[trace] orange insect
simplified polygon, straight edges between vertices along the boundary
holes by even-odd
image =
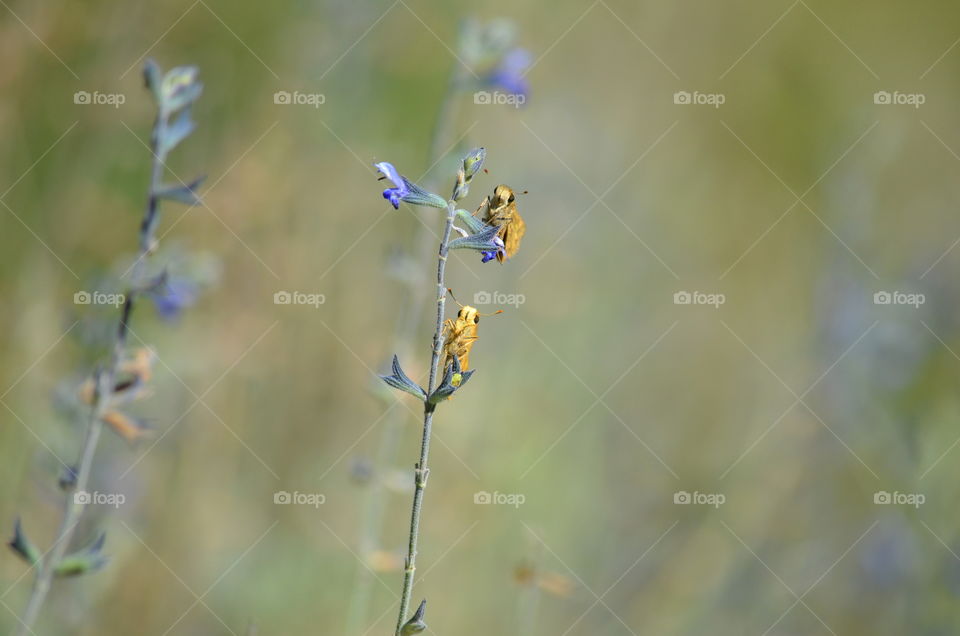
[[[116,407],[141,399],[149,394],[147,384],[152,376],[152,366],[155,359],[155,353],[150,348],[141,348],[134,351],[133,356],[121,362],[118,367],[112,393],[107,401],[106,407],[101,416],[101,420],[128,443],[135,443],[150,433],[147,423],[139,418],[131,416],[121,411]],[[82,403],[92,405],[96,396],[97,388],[95,378],[89,378],[79,387],[78,396]]]
[[[502,184],[496,187],[492,196],[486,197],[477,210],[474,215],[479,217],[489,225],[495,225],[499,227],[498,237],[504,242],[504,250],[496,255],[500,263],[511,257],[518,251],[521,240],[525,233],[526,226],[517,209],[515,192],[509,187]]]
[[[478,338],[478,325],[482,314],[474,307],[467,305],[461,305],[456,319],[447,319],[444,324],[443,366],[444,372],[452,363],[454,355],[460,361],[461,372],[469,369],[469,357],[473,344]],[[485,315],[494,315],[502,313],[502,309],[493,313]]]

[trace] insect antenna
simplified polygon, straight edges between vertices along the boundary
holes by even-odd
[[[461,309],[465,307],[463,306],[455,296],[451,288],[447,288],[447,290],[450,295],[456,303]],[[482,317],[486,317],[495,315],[503,313],[503,309],[490,313],[486,313],[486,314],[478,312],[478,315]]]

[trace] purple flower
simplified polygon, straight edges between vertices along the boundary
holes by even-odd
[[[491,86],[499,87],[512,94],[527,96],[529,88],[528,82],[524,76],[526,70],[532,62],[532,55],[523,48],[514,48],[504,54],[496,68],[487,76],[487,81]]]
[[[380,162],[373,164],[383,176],[394,184],[395,187],[385,189],[382,194],[385,199],[389,200],[395,209],[399,209],[399,204],[402,199],[409,194],[409,190],[404,179],[390,162]]]
[[[482,256],[482,263],[485,263],[495,259],[500,254],[504,252],[504,243],[499,237],[495,236],[492,241],[494,243],[495,249],[481,252]]]
[[[150,294],[158,313],[164,320],[172,321],[177,319],[182,311],[195,303],[199,294],[198,286],[187,279],[178,278],[165,281],[159,289]]]
[[[440,208],[445,208],[447,204],[445,199],[433,193],[424,190],[401,175],[390,162],[380,162],[373,164],[383,176],[379,179],[387,179],[393,183],[395,187],[385,189],[381,195],[392,204],[395,209],[399,209],[400,202],[404,201],[413,205],[419,205]]]

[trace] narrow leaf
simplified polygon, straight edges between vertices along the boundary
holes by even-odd
[[[150,90],[159,103],[161,97],[162,72],[156,62],[152,58],[148,58],[144,65],[143,72],[144,81],[146,88]]]
[[[458,209],[456,212],[456,217],[464,223],[472,234],[476,234],[483,231],[489,227],[478,217],[462,209]]]
[[[422,400],[426,400],[427,396],[425,391],[405,374],[401,367],[396,355],[394,355],[392,365],[392,375],[386,376],[380,376],[387,384],[394,388],[411,394]]]
[[[98,570],[106,564],[108,560],[102,552],[106,537],[105,533],[101,533],[94,542],[79,551],[66,555],[57,565],[54,571],[57,577],[67,577],[76,576]]]
[[[494,241],[500,228],[493,226],[489,226],[484,230],[467,237],[462,237],[454,240],[449,243],[449,249],[470,249],[478,251],[489,251],[498,247]]]
[[[421,603],[416,611],[409,621],[405,623],[401,630],[401,636],[410,636],[422,632],[427,628],[427,624],[423,620],[425,612],[426,598]]]
[[[23,532],[21,521],[19,518],[15,521],[14,532],[14,536],[8,543],[9,547],[31,566],[36,564],[40,561],[41,553],[29,540]]]
[[[158,154],[162,156],[171,150],[190,134],[192,133],[196,126],[191,117],[190,108],[185,108],[176,118],[173,122],[163,129],[159,144],[160,146]]]
[[[206,174],[184,185],[163,185],[156,193],[157,197],[174,201],[192,206],[200,204],[200,199],[197,192],[199,188],[206,179]]]

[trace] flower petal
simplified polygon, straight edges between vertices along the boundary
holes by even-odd
[[[391,181],[394,185],[399,187],[403,184],[403,180],[400,174],[392,164],[388,162],[381,162],[373,164],[378,170],[382,174]]]

